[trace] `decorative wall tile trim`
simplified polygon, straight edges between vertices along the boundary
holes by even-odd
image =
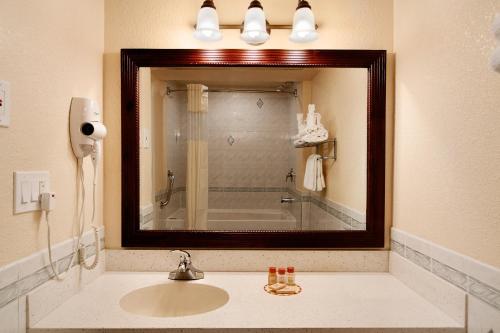
[[[345,206],[322,197],[317,195],[312,195],[308,193],[301,192],[289,186],[287,190],[290,195],[291,195],[302,202],[309,202],[319,208],[351,227],[352,230],[366,230],[366,215],[351,209]]]
[[[209,192],[270,192],[274,193],[279,192],[285,192],[289,191],[286,188],[282,187],[209,187]]]
[[[31,291],[27,296],[27,302],[29,306],[29,313],[27,317],[28,321],[28,327],[32,327],[51,312],[67,300],[82,290],[87,285],[105,272],[105,252],[103,249],[101,255],[98,265],[92,270],[86,270],[77,266],[73,266],[63,281],[50,280],[39,287]]]
[[[479,281],[478,281],[471,277],[469,277],[469,283],[468,287],[469,293],[475,296],[496,308],[500,310],[500,292],[497,290]]]
[[[240,192],[266,192],[270,193],[283,192],[288,192],[288,189],[284,187],[209,187],[208,192],[225,192],[229,193]],[[156,202],[163,200],[166,195],[167,191],[165,190],[158,192],[155,196]],[[185,187],[179,187],[174,189],[173,194],[187,190]]]
[[[314,196],[310,196],[310,202],[314,205],[330,214],[347,225],[353,230],[366,230],[366,215],[355,211],[345,206],[322,197],[316,196],[312,195]]]
[[[393,240],[391,240],[391,250],[395,252],[400,255],[400,256],[405,257],[405,246],[402,244]]]
[[[143,229],[143,225],[144,225],[152,221],[153,221],[154,215],[154,208],[153,204],[147,204],[149,205],[142,206],[140,207],[140,211],[139,216],[141,229]]]
[[[468,280],[467,275],[448,266],[436,260],[432,259],[432,272],[436,275],[444,279],[458,287],[466,291],[468,290]],[[407,248],[407,252],[408,250],[410,248]]]
[[[479,262],[476,260],[440,246],[428,241],[392,227],[391,232],[391,250],[421,267],[425,268],[438,277],[476,297],[500,311],[500,270],[492,266]]]
[[[431,258],[421,253],[410,248],[406,248],[406,256],[409,260],[425,269],[430,271],[431,269]]]
[[[440,309],[463,327],[466,323],[466,306],[467,296],[466,292],[458,288],[411,261],[391,250],[389,261],[389,272],[395,277],[432,304]]]
[[[17,271],[17,276],[15,280],[10,279],[10,283],[4,285],[0,290],[0,308],[16,299],[25,295],[34,289],[52,279],[53,275],[48,260],[47,250],[43,250],[8,265],[8,270],[4,269],[0,270],[0,280],[3,280],[3,275],[12,276],[12,271]],[[56,264],[60,272],[64,271],[68,267],[71,257],[70,253],[72,248],[73,240],[69,239],[67,241],[60,243],[53,247],[53,254]],[[86,258],[92,257],[95,253],[95,246],[93,245],[94,235],[92,230],[83,234],[82,241],[85,247],[85,252]],[[100,244],[100,248],[104,250],[104,228],[99,228]],[[74,260],[73,266],[78,265],[78,261]]]

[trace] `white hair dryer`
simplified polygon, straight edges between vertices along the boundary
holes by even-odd
[[[70,138],[73,151],[78,161],[79,175],[81,186],[81,201],[78,217],[78,231],[77,238],[74,244],[73,254],[78,254],[80,265],[89,270],[94,269],[97,265],[99,261],[99,254],[100,250],[98,228],[94,223],[96,207],[96,192],[98,164],[101,153],[101,142],[107,134],[106,127],[101,123],[99,108],[96,101],[85,98],[76,98],[72,98],[70,109]],[[87,265],[85,251],[85,246],[80,242],[85,228],[85,191],[83,158],[90,155],[91,156],[94,170],[93,193],[93,203],[91,225],[94,230],[95,244],[96,250],[93,263]],[[47,193],[42,193],[42,209],[44,210],[47,224],[47,236],[49,260],[52,271],[56,279],[63,280],[67,273],[72,267],[75,259],[75,255],[71,255],[71,260],[64,272],[60,272],[53,261],[50,230],[49,215],[52,205],[52,199],[55,194]]]
[[[94,223],[96,204],[95,199],[96,195],[97,175],[98,165],[101,155],[101,142],[105,137],[107,133],[106,127],[100,120],[100,112],[99,107],[96,101],[86,98],[80,98],[74,97],[71,102],[70,113],[70,137],[73,151],[78,160],[80,171],[80,178],[82,190],[82,203],[81,207],[85,207],[85,198],[83,164],[83,158],[90,155],[92,160],[94,172],[93,183],[93,204],[91,224],[94,229],[95,238],[96,254],[93,264],[89,265],[86,263],[84,249],[83,245],[79,244],[79,256],[80,262],[84,268],[91,269],[95,268],[98,262],[99,248],[99,241],[97,229]],[[79,235],[78,239],[80,240],[85,226],[85,215],[82,208],[79,219],[80,221]]]
[[[74,97],[71,102],[70,113],[70,137],[73,151],[76,157],[80,159],[91,154],[96,150],[95,145],[107,135],[106,127],[100,122],[100,114],[99,107],[96,101],[86,98],[80,98]]]
[[[86,98],[80,98],[74,97],[72,99],[70,111],[70,135],[73,152],[78,159],[82,159],[86,156],[90,155],[94,166],[94,184],[97,179],[97,166],[99,162],[101,154],[101,142],[105,137],[107,133],[106,127],[101,123],[100,118],[99,106],[96,101]]]

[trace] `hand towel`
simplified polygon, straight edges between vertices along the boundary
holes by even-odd
[[[317,155],[316,160],[316,191],[321,191],[326,187],[323,174],[323,167],[322,163],[323,159],[322,160],[321,156]]]
[[[308,157],[306,164],[306,168],[304,178],[304,188],[305,188],[311,191],[322,191],[326,187],[324,178],[323,173],[323,168],[321,156],[316,154],[313,154]]]
[[[304,188],[305,188],[312,191],[315,191],[316,185],[316,172],[317,170],[315,161],[317,155],[313,154],[308,157],[306,164],[305,172],[304,177],[304,184],[303,182]]]

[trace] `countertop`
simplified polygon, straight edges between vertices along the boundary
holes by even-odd
[[[466,330],[440,310],[413,291],[389,273],[296,273],[296,282],[304,288],[301,294],[287,297],[269,295],[262,289],[268,278],[265,273],[236,273],[206,272],[205,279],[186,283],[201,283],[224,288],[230,295],[229,303],[214,311],[192,316],[169,318],[157,318],[131,314],[121,309],[119,301],[124,295],[136,289],[151,285],[171,282],[167,273],[106,272],[31,328],[29,332],[97,332],[118,331],[149,332],[157,331],[168,332],[194,332],[199,330],[217,332],[281,332],[285,330],[297,332],[413,332],[464,332]]]

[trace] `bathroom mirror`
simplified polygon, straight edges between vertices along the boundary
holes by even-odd
[[[123,246],[150,246],[194,248],[301,248],[382,247],[384,230],[385,160],[385,51],[333,51],[157,50],[122,50],[122,175]]]

